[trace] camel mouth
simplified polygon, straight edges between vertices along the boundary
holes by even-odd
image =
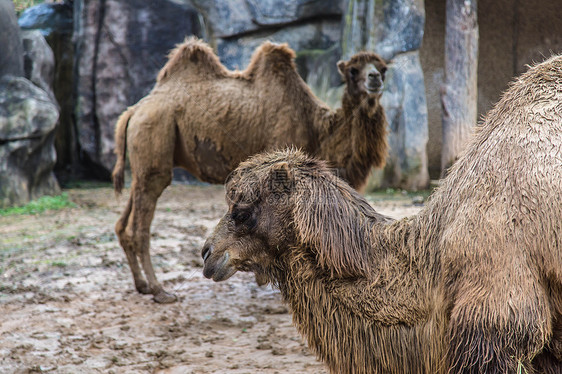
[[[378,83],[368,84],[366,86],[366,91],[370,94],[377,94],[382,92],[384,88],[384,83],[382,82],[376,82]]]
[[[209,255],[208,254],[204,260],[204,265],[203,274],[207,279],[211,279],[216,282],[224,281],[228,279],[237,272],[237,269],[230,265],[230,256],[228,252],[225,253],[219,261],[214,262],[209,259]]]

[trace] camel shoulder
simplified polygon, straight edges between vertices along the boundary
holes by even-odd
[[[209,45],[200,39],[193,37],[188,37],[184,42],[177,45],[168,55],[168,60],[164,66],[160,71],[157,78],[157,82],[162,82],[177,74],[181,74],[191,69],[194,74],[218,76],[224,76],[228,75],[228,70],[221,64],[219,59]]]

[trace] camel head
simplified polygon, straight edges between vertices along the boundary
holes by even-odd
[[[327,167],[325,162],[307,157],[300,151],[289,149],[255,156],[240,164],[226,182],[228,210],[206,242],[202,251],[204,262],[204,275],[216,281],[226,280],[238,271],[254,271],[257,281],[274,282],[278,271],[287,270],[295,257],[309,259],[314,267],[327,274],[344,277],[363,275],[368,265],[367,256],[368,236],[370,218],[379,217],[361,196]]]
[[[371,95],[380,96],[384,87],[384,81],[387,68],[385,61],[381,57],[374,53],[370,52],[360,52],[351,57],[348,61],[338,61],[337,66],[339,71],[346,83],[348,94],[353,97],[360,97],[366,95],[373,96]]]

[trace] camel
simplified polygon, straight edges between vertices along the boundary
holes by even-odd
[[[228,210],[206,242],[202,251],[205,277],[222,282],[238,271],[250,271],[277,287],[292,313],[294,323],[318,358],[326,363],[331,373],[562,373],[562,56],[557,56],[533,67],[514,82],[478,128],[467,148],[418,215],[395,221],[377,213],[362,196],[331,172],[326,163],[293,149],[256,155],[239,165],[226,184]]]
[[[121,115],[116,125],[115,136],[117,161],[112,174],[116,192],[120,193],[124,184],[124,168],[128,149],[132,178],[130,198],[122,215],[116,224],[116,232],[127,257],[133,276],[136,289],[141,293],[154,295],[154,300],[163,303],[175,301],[175,296],[165,291],[156,279],[149,255],[149,232],[157,200],[163,191],[171,183],[173,166],[184,168],[201,181],[221,184],[242,160],[262,151],[293,145],[330,162],[337,172],[355,187],[360,188],[365,184],[371,168],[383,166],[387,150],[386,130],[387,124],[380,102],[386,68],[385,62],[376,54],[365,52],[358,53],[348,61],[339,61],[338,68],[347,85],[342,100],[342,108],[334,111],[319,100],[297,73],[294,62],[295,54],[286,44],[278,45],[267,42],[256,50],[246,71],[228,71],[208,46],[198,39],[190,38],[171,52],[168,61],[159,73],[156,85],[150,93]],[[147,280],[141,272],[138,260],[139,258]]]

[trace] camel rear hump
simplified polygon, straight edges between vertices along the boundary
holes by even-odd
[[[160,71],[157,77],[157,83],[163,83],[174,77],[180,79],[187,75],[196,75],[200,78],[209,77],[217,77],[226,76],[230,73],[222,64],[211,48],[203,41],[195,37],[188,37],[183,43],[179,44],[169,53],[167,62]]]
[[[293,63],[296,56],[294,51],[289,47],[287,43],[277,44],[267,41],[259,47],[255,51],[245,71],[241,72],[240,75],[250,79],[258,75],[283,75],[289,72],[296,72],[296,65]]]

